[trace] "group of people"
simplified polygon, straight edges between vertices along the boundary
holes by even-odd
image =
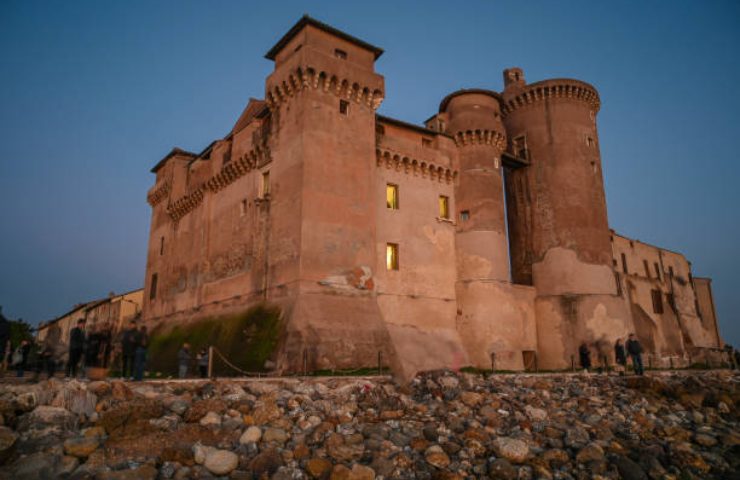
[[[638,375],[644,375],[644,369],[642,359],[643,348],[636,336],[630,333],[625,344],[623,344],[621,339],[617,339],[614,345],[614,355],[616,363],[622,367],[626,371],[628,360],[628,355],[631,360],[634,372]],[[591,349],[587,343],[582,343],[579,348],[579,361],[581,366],[585,371],[589,371],[592,367],[591,356]]]
[[[114,350],[110,340],[110,332],[102,333],[94,330],[89,333],[86,329],[86,322],[83,318],[77,321],[77,326],[70,331],[68,360],[66,370],[66,377],[77,377],[79,366],[90,367],[100,367],[107,368],[110,357]],[[146,356],[149,340],[146,326],[136,327],[135,321],[130,321],[127,328],[121,332],[119,340],[120,344],[120,355],[122,362],[121,377],[133,380],[143,380],[146,361]]]
[[[178,353],[178,377],[182,379],[187,378],[189,374],[189,370],[192,359],[191,347],[189,343],[184,343]],[[207,378],[209,373],[208,371],[209,361],[209,350],[203,347],[196,356],[196,361],[200,378]]]

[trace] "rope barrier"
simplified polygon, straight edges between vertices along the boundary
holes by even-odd
[[[234,370],[244,375],[249,376],[255,376],[259,377],[263,374],[259,372],[250,372],[243,370],[232,363],[217,349],[215,347],[211,347],[214,352],[218,354],[218,355],[225,364]]]

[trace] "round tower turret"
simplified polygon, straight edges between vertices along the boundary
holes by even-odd
[[[616,295],[616,284],[612,266],[612,256],[596,123],[600,102],[596,88],[584,82],[570,79],[552,79],[527,85],[521,68],[505,70],[502,111],[512,153],[530,164],[507,175],[509,229],[513,279],[519,283],[530,283],[536,287],[538,333],[543,367],[565,367],[580,342],[594,342],[625,333],[620,328],[611,332],[604,329],[625,324],[624,303]],[[609,319],[616,319],[609,327]]]
[[[506,146],[506,136],[500,109],[501,96],[493,91],[478,89],[456,91],[448,96],[440,103],[440,112],[447,116],[447,133],[453,136],[458,150],[459,166],[459,179],[456,187],[457,227],[458,272],[460,281],[486,279],[508,281],[510,277],[504,208],[503,181],[501,166],[501,154]]]

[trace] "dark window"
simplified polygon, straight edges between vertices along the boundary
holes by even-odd
[[[656,276],[656,277],[659,281],[661,279],[660,270],[659,264],[656,261],[654,264],[654,268]]]
[[[376,127],[376,134],[379,135],[385,135],[385,128],[383,125],[377,124]]]
[[[425,147],[431,147],[432,145],[432,140],[427,138],[422,138],[422,146]]]
[[[465,221],[469,220],[470,216],[470,212],[467,210],[465,210],[460,212],[460,219],[461,221]]]
[[[294,53],[295,52],[299,51],[302,47],[302,44],[300,44],[294,49]]]
[[[163,255],[164,251],[164,245],[165,241],[164,237],[161,237],[160,242],[160,255]]]
[[[593,138],[591,137],[587,137],[587,143],[588,147],[593,147],[595,143]]]
[[[674,277],[674,270],[672,266],[670,266],[669,269],[669,275],[671,279]]]
[[[512,141],[513,152],[515,156],[523,159],[527,159],[529,158],[526,139],[525,135],[515,137]]]
[[[617,267],[617,260],[615,259],[613,259],[613,266],[616,267]]]
[[[630,248],[634,248],[634,241],[630,240]]]
[[[648,260],[643,260],[644,267],[645,273],[647,278],[651,278],[651,276],[648,262],[646,261]]]
[[[654,313],[658,314],[662,314],[663,312],[662,294],[660,290],[654,289],[651,292]]]
[[[621,282],[620,275],[619,273],[615,271],[614,273],[616,285],[617,293],[617,295],[621,297],[623,294],[622,286]]]
[[[344,100],[340,100],[339,108],[339,112],[344,115],[348,115],[349,107],[349,102]]]
[[[621,255],[622,266],[624,274],[628,274],[629,273],[627,263],[626,256],[623,252]]]
[[[343,50],[339,49],[335,49],[334,52],[335,57],[343,60],[347,58],[347,52]]]
[[[156,298],[157,288],[158,279],[158,275],[155,273],[151,275],[150,292],[150,300],[152,300]]]

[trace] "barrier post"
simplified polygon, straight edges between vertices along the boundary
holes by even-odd
[[[213,346],[209,346],[208,355],[208,377],[209,379],[213,378],[213,362],[214,348]]]
[[[492,373],[495,373],[496,371],[496,354],[497,353],[493,352],[491,354],[491,361],[492,369]]]

